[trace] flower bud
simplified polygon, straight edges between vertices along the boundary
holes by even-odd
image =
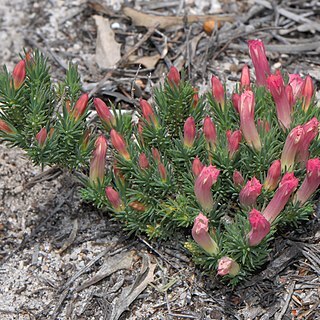
[[[242,91],[250,89],[250,72],[247,64],[246,63],[242,69],[242,71],[240,81],[240,91]]]
[[[105,188],[106,195],[110,203],[116,212],[119,212],[123,210],[123,205],[122,201],[118,192],[111,187],[109,186]]]
[[[314,159],[309,159],[306,166],[307,172],[306,171],[306,176],[295,196],[294,202],[299,202],[301,206],[302,205],[307,201],[318,188],[320,184],[320,161],[319,157]]]
[[[302,103],[302,111],[303,109],[306,113],[311,103],[312,98],[314,93],[314,88],[312,78],[308,75],[304,80],[301,91]]]
[[[169,72],[167,76],[168,81],[170,85],[171,86],[175,85],[178,86],[180,82],[180,74],[176,67],[172,66],[171,65]]]
[[[270,125],[268,121],[266,120],[258,119],[257,122],[257,127],[259,132],[261,133],[263,132],[268,133],[270,130]]]
[[[244,179],[242,175],[239,171],[235,170],[233,173],[233,182],[235,186],[235,187],[239,187],[243,185],[244,183]]]
[[[203,132],[206,140],[209,145],[214,149],[217,141],[217,136],[216,129],[214,124],[209,116],[206,116],[203,126]]]
[[[213,75],[211,79],[212,89],[212,94],[214,98],[220,105],[223,111],[224,108],[225,100],[224,92],[224,88],[222,84],[218,78],[214,76]]]
[[[270,92],[273,97],[276,107],[277,116],[279,121],[280,125],[286,129],[290,129],[291,119],[291,113],[292,109],[289,103],[286,92],[283,79],[281,74],[282,73],[278,72],[274,75],[270,75],[267,79],[267,85]]]
[[[254,209],[249,213],[249,221],[251,228],[250,233],[249,231],[248,238],[249,246],[256,246],[269,234],[270,230],[270,223],[265,218],[258,210]]]
[[[0,120],[0,133],[1,131],[7,134],[11,134],[14,133],[14,130],[11,125],[10,125],[5,121],[1,119]]]
[[[111,142],[113,146],[124,159],[128,161],[130,160],[130,155],[127,149],[127,146],[124,140],[123,136],[113,129],[111,129],[110,136],[111,138]]]
[[[275,190],[277,187],[278,183],[280,179],[281,173],[281,164],[280,160],[275,160],[271,165],[268,171],[267,176],[264,182],[264,189],[270,191]]]
[[[94,183],[98,183],[103,181],[104,180],[105,172],[106,154],[107,150],[107,143],[106,138],[102,135],[101,135],[96,139],[92,156],[90,163],[90,171],[89,176],[90,182]]]
[[[86,151],[88,147],[91,133],[90,129],[86,129],[84,133],[80,142],[81,149],[82,151]],[[51,128],[49,132],[49,136],[51,139],[51,137],[53,133],[54,128]]]
[[[192,167],[192,171],[195,177],[198,177],[202,170],[204,166],[198,157],[196,157],[193,162]]]
[[[240,130],[237,130],[233,132],[230,130],[229,129],[226,133],[228,144],[229,158],[232,159],[235,153],[238,151],[240,143],[242,138],[242,134]]]
[[[150,124],[153,124],[156,128],[159,126],[157,118],[151,106],[146,100],[142,99],[140,99],[140,105],[144,119]]]
[[[254,120],[254,112],[255,104],[254,95],[252,91],[248,90],[241,94],[239,105],[240,123],[241,130],[243,134],[248,145],[258,151],[262,150],[261,149],[261,143],[260,139]]]
[[[166,169],[163,163],[159,163],[158,165],[158,169],[162,182],[165,182],[167,179],[167,174]]]
[[[204,210],[208,212],[212,210],[214,204],[212,195],[211,190],[212,185],[217,182],[217,181],[220,171],[214,166],[211,165],[207,167],[204,167],[199,175],[196,179],[194,189],[196,197],[201,206]]]
[[[20,60],[14,68],[13,73],[12,71],[12,76],[14,84],[14,88],[17,90],[21,87],[26,77],[26,64],[25,60]]]
[[[219,250],[217,243],[213,240],[208,231],[208,222],[209,222],[208,218],[201,213],[199,213],[199,214],[195,219],[194,224],[192,230],[192,236],[195,242],[203,249],[208,253],[211,255],[215,255],[218,254]]]
[[[237,93],[233,93],[232,98],[232,103],[234,108],[237,113],[239,113],[239,107],[240,95]]]
[[[142,170],[145,170],[149,168],[149,162],[145,154],[146,153],[141,153],[139,157],[139,165]]]
[[[44,126],[36,135],[36,139],[40,147],[43,147],[47,137],[47,130]]]
[[[263,212],[263,216],[271,223],[272,223],[284,208],[288,201],[291,195],[297,187],[299,180],[295,177],[293,173],[286,173],[281,180],[279,186],[274,195],[274,196],[269,203]]]
[[[134,210],[140,212],[144,212],[146,210],[146,206],[142,203],[138,201],[134,201],[130,203],[129,202],[129,207],[130,207]]]
[[[84,114],[87,107],[88,102],[89,98],[88,94],[86,92],[84,95],[83,93],[77,101],[73,109],[72,113],[76,121]]]
[[[240,204],[244,206],[254,206],[256,203],[257,198],[261,193],[262,189],[262,185],[254,176],[252,179],[247,182],[240,192],[239,197]]]
[[[193,104],[193,108],[196,108],[198,104],[199,100],[199,96],[198,92],[199,90],[198,88],[194,88],[193,102],[192,106]]]
[[[303,127],[299,125],[299,126],[296,127],[292,129],[292,130],[287,137],[282,153],[281,158],[281,166],[283,171],[287,170],[288,171],[294,170],[293,169],[295,162],[296,155],[304,140],[305,133]]]
[[[188,117],[184,125],[184,146],[188,148],[191,148],[193,145],[196,135],[196,130],[195,121],[193,117]]]
[[[160,163],[161,159],[160,154],[158,149],[153,147],[152,150],[153,160],[154,158],[155,163],[158,163],[156,164]]]
[[[94,102],[95,108],[97,112],[99,117],[104,125],[109,129],[113,127],[115,124],[115,118],[112,114],[110,110],[107,106],[104,101],[99,98],[95,98],[93,102]]]
[[[217,274],[221,276],[223,276],[228,275],[233,277],[237,275],[240,271],[240,267],[238,263],[230,257],[225,256],[221,258],[220,258],[218,262],[218,267]]]
[[[270,73],[270,68],[267,59],[263,42],[260,40],[249,40],[248,43],[249,49],[249,53],[252,60],[252,62],[254,66],[256,77],[256,85],[259,86],[265,86],[266,84],[266,77],[271,74]]]
[[[293,90],[291,86],[289,84],[285,86],[285,91],[289,105],[291,109],[292,112],[295,102],[293,94]]]
[[[292,88],[294,100],[294,104],[295,104],[297,100],[301,97],[301,91],[303,84],[304,81],[303,80],[299,74],[289,74],[289,84]]]

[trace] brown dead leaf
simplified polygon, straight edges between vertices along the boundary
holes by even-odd
[[[156,65],[161,58],[160,54],[155,54],[157,55],[150,56],[138,57],[140,56],[131,55],[128,60],[128,63],[131,64],[140,64],[144,66],[149,69],[154,69]]]
[[[121,57],[120,52],[121,45],[115,41],[114,34],[113,30],[111,29],[109,20],[98,15],[94,15],[93,17],[97,26],[96,54],[96,61],[100,68],[110,68],[114,66]]]

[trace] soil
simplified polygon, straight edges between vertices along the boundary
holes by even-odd
[[[209,278],[196,269],[178,239],[171,243],[148,242],[143,238],[127,236],[118,224],[112,221],[108,213],[100,212],[80,200],[79,193],[80,186],[70,173],[44,168],[34,167],[23,151],[0,145],[0,320],[27,319],[259,319],[320,319],[318,288],[319,262],[316,268],[310,268],[310,258],[301,243],[317,246],[315,257],[319,260],[319,231],[316,217],[304,228],[280,238],[273,251],[274,262],[266,266],[264,271],[236,289],[229,288],[213,277]],[[52,66],[52,78],[57,81],[63,79],[68,61],[78,64],[83,84],[88,87],[103,78],[106,72],[98,67],[95,61],[95,52],[97,31],[93,17],[93,8],[84,0],[64,0],[40,1],[6,0],[0,2],[0,62],[12,70],[23,48],[37,47],[47,55]],[[238,80],[235,66],[248,61],[248,55],[231,49],[226,55],[221,55],[206,68],[226,79]],[[306,57],[274,54],[272,61],[276,64],[283,63],[289,71],[311,72],[316,81],[320,80],[319,60]],[[117,93],[123,103],[130,97],[130,86],[137,70],[132,73],[114,75],[108,89]],[[184,9],[194,14],[206,13],[208,9],[205,1],[194,1],[188,0]],[[246,11],[254,1],[220,1],[223,8]],[[129,24],[121,15],[121,2],[116,0],[103,1],[120,15],[119,26]],[[143,288],[128,305],[122,295],[127,288]],[[166,69],[164,64],[154,70],[150,82],[157,83]],[[184,1],[172,2],[162,14],[172,14]],[[144,275],[156,265],[153,280],[144,285]],[[148,2],[136,1],[135,9],[148,9]],[[120,268],[109,266],[113,258],[120,263],[131,261]],[[199,73],[195,72],[194,81],[204,85]],[[41,173],[48,170],[52,175],[41,180]],[[210,7],[213,12],[219,5],[219,1],[213,1]],[[90,279],[95,282],[82,289],[78,288]],[[148,95],[148,85],[141,86],[144,95]],[[127,42],[121,48],[122,55],[126,50]],[[118,85],[125,77],[126,81],[123,86]],[[115,314],[124,307],[123,314]],[[127,27],[122,28],[131,37]],[[127,5],[133,5],[133,1],[127,1]],[[96,276],[103,273],[101,280]],[[155,8],[157,3],[151,1]]]

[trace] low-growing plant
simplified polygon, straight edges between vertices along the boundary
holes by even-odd
[[[140,109],[129,114],[97,97],[92,100],[99,121],[88,120],[88,115],[93,112],[88,94],[82,94],[77,69],[71,64],[64,82],[54,85],[51,81],[46,59],[37,52],[26,54],[11,74],[5,68],[0,77],[0,137],[10,145],[23,148],[36,165],[56,165],[81,172],[83,187],[81,191],[83,199],[104,210],[108,210],[131,233],[142,233],[153,239],[174,237],[177,233],[188,234],[190,229],[193,240],[185,241],[185,246],[191,253],[195,262],[210,272],[214,271],[234,284],[260,268],[267,261],[274,233],[281,226],[295,228],[301,221],[309,219],[314,209],[312,198],[320,185],[319,132],[319,108],[315,105],[313,82],[309,75],[303,79],[297,74],[283,74],[278,70],[272,74],[267,60],[263,43],[259,40],[249,40],[248,45],[256,76],[256,83],[251,82],[248,65],[243,66],[240,82],[230,98],[226,93],[225,87],[216,76],[211,79],[212,90],[202,95],[172,66],[167,78],[153,89],[152,103],[140,98]],[[112,146],[108,149],[108,140]]]

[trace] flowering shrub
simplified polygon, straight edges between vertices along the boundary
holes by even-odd
[[[211,82],[212,90],[202,96],[173,66],[164,82],[155,88],[152,102],[141,99],[136,122],[130,115],[105,104],[101,98],[94,98],[92,107],[88,94],[80,94],[79,78],[75,67],[70,66],[64,82],[54,86],[51,81],[46,61],[39,53],[27,54],[11,74],[5,69],[0,78],[0,137],[10,145],[24,148],[35,164],[61,166],[80,171],[83,184],[82,197],[96,206],[113,212],[113,217],[122,222],[126,231],[145,234],[151,238],[169,238],[180,232],[191,233],[193,240],[184,243],[196,262],[209,271],[213,271],[234,283],[258,269],[266,262],[269,252],[269,243],[277,229],[284,226],[295,227],[300,221],[309,219],[314,207],[312,199],[320,184],[319,133],[319,108],[315,106],[313,82],[308,75],[304,80],[297,74],[283,74],[278,70],[272,74],[267,60],[263,43],[259,40],[250,40],[248,43],[257,81],[252,83],[248,66],[243,67],[239,85],[230,98],[226,93],[225,88],[218,78],[213,76]],[[93,105],[99,118],[95,123],[87,118]]]

